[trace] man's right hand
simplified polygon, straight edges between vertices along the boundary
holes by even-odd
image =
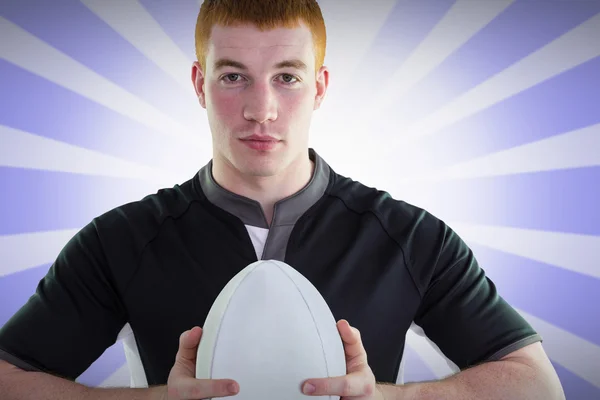
[[[239,386],[236,381],[229,379],[195,379],[196,367],[196,358],[202,332],[201,327],[194,327],[181,335],[175,363],[169,374],[167,385],[167,395],[166,400],[192,400],[223,397],[231,396],[237,394],[239,390]]]

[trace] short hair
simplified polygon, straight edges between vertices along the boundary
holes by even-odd
[[[259,29],[263,31],[280,27],[292,28],[299,27],[301,22],[305,23],[312,33],[315,55],[315,68],[317,72],[323,65],[326,49],[326,29],[321,10],[316,0],[205,0],[200,9],[197,20],[195,34],[195,41],[196,57],[204,72],[206,72],[206,59],[208,43],[214,25],[231,26],[247,23],[253,24]]]

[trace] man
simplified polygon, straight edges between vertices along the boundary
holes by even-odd
[[[243,389],[233,380],[194,380],[194,363],[203,321],[220,290],[240,270],[257,259],[281,259],[300,271],[321,291],[336,318],[347,356],[347,374],[340,377],[307,380],[301,389],[308,395],[337,395],[347,399],[559,399],[564,397],[557,376],[540,344],[541,338],[496,292],[493,284],[486,278],[467,246],[441,221],[425,211],[335,173],[307,143],[312,112],[320,107],[328,87],[329,71],[323,64],[325,52],[325,26],[317,3],[311,0],[206,0],[199,15],[196,35],[198,61],[192,67],[192,80],[202,107],[206,108],[213,141],[213,159],[186,183],[107,212],[82,229],[65,247],[26,305],[0,331],[0,391],[3,399],[191,399],[229,396]],[[414,321],[462,371],[446,380],[394,386],[404,347],[404,335]],[[140,368],[133,368],[134,385],[150,388],[105,389],[87,388],[73,382],[127,327],[130,331],[130,360]]]

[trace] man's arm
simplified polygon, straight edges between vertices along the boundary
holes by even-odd
[[[385,400],[400,400],[459,399],[463,400],[478,399],[520,399],[561,400],[566,398],[558,377],[551,363],[543,349],[541,343],[537,342],[515,351],[496,361],[487,362],[464,370],[448,378],[438,381],[400,385],[378,384],[378,388],[381,392]]]
[[[377,383],[373,372],[369,366],[368,357],[361,340],[360,332],[343,320],[339,320],[337,326],[344,345],[347,368],[347,374],[343,376],[309,379],[303,382],[302,389],[304,393],[313,396],[333,395],[345,398],[358,398],[367,400],[489,400],[504,399],[517,400],[521,399],[536,400],[565,400],[565,395],[557,375],[553,367],[539,342],[534,343],[508,354],[496,361],[490,361],[465,369],[459,373],[440,381],[395,385],[384,383]]]
[[[0,393],[2,393],[2,400],[21,400],[34,399],[57,400],[166,400],[166,386],[161,386],[145,389],[121,388],[90,388],[72,381],[41,372],[30,372],[22,370],[0,359]]]
[[[418,211],[413,214],[404,215],[406,221],[417,220],[411,231],[401,220],[391,224],[403,228],[397,243],[405,243],[403,254],[422,300],[413,321],[462,372],[439,381],[409,384],[398,386],[377,383],[373,372],[368,365],[367,353],[363,347],[358,329],[352,336],[345,323],[338,324],[346,352],[347,374],[341,377],[308,379],[302,389],[313,395],[334,395],[372,400],[453,399],[537,399],[552,400],[565,398],[559,379],[541,345],[542,338],[519,313],[500,296],[494,284],[479,266],[473,252],[458,235],[440,220],[423,211]]]
[[[184,332],[180,337],[178,350],[175,356],[175,361],[168,378],[167,385],[156,386],[149,388],[91,388],[47,373],[26,371],[0,359],[0,391],[2,400],[141,400],[170,400],[220,398],[231,396],[239,393],[239,384],[233,379],[195,379],[196,357],[203,329],[195,327],[190,330]]]

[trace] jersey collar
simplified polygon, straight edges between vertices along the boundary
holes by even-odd
[[[311,148],[309,152],[309,158],[316,164],[310,181],[303,189],[291,196],[277,202],[274,207],[274,216],[271,227],[286,225],[294,225],[301,216],[322,197],[329,183],[330,169],[327,163]],[[241,219],[245,225],[268,229],[269,227],[262,208],[258,202],[231,192],[220,186],[214,179],[212,172],[212,160],[199,171],[200,187],[210,202]]]

